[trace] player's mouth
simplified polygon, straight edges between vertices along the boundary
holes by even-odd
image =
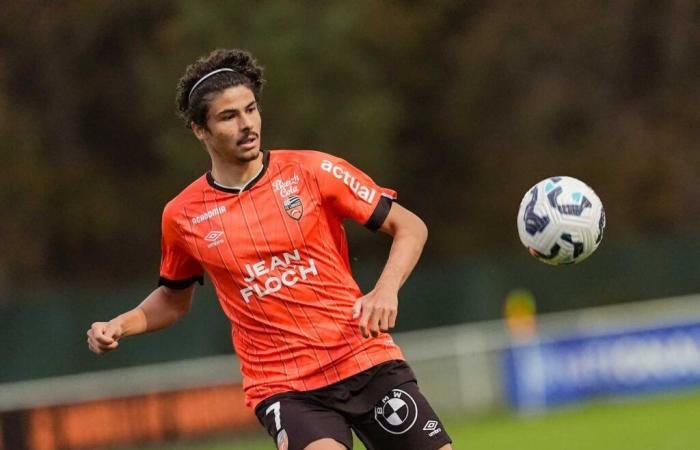
[[[248,150],[254,149],[258,142],[258,137],[257,133],[251,132],[242,139],[237,142],[238,146],[243,149]]]

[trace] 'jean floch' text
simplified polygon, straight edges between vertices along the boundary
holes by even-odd
[[[314,260],[309,258],[306,266],[301,264],[303,262],[298,250],[294,249],[292,253],[287,252],[283,252],[281,256],[273,255],[269,260],[261,260],[252,264],[246,264],[244,267],[244,276],[243,280],[249,285],[240,290],[241,295],[245,302],[249,304],[251,296],[255,295],[260,298],[279,291],[284,286],[291,287],[301,280],[307,280],[310,275],[318,276],[318,272]],[[277,274],[268,276],[263,282],[260,277],[276,271],[278,270]],[[293,264],[292,261],[297,261],[297,264]]]

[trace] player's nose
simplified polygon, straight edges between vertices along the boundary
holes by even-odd
[[[240,116],[239,121],[239,128],[243,131],[249,131],[253,128],[253,123],[252,118],[245,114],[244,114]]]

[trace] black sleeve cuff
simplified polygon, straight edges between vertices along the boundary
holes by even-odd
[[[369,219],[365,224],[365,226],[372,231],[377,231],[381,227],[389,213],[393,202],[392,198],[382,195],[375,209]]]
[[[200,283],[198,284],[203,285],[203,276],[196,276],[183,280],[172,280],[162,277],[159,278],[158,286],[162,285],[170,288],[177,289],[184,289],[189,287],[195,283]]]

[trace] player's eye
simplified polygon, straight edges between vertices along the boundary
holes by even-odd
[[[252,104],[254,105],[249,106],[246,110],[247,113],[251,113],[255,111],[257,109],[257,105],[256,104]]]

